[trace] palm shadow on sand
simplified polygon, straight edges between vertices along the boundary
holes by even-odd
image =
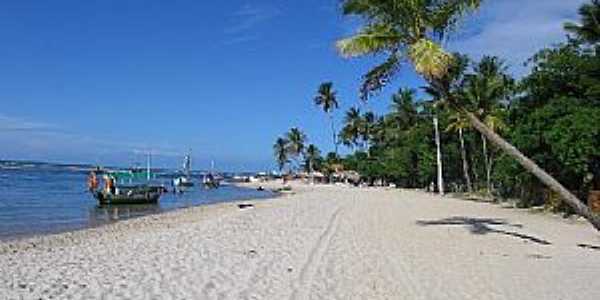
[[[521,239],[527,241],[543,245],[551,245],[550,242],[533,236],[513,231],[509,231],[490,227],[491,226],[508,226],[518,228],[523,228],[523,225],[519,224],[511,224],[503,219],[479,218],[475,218],[458,216],[437,220],[428,221],[422,220],[418,220],[416,223],[421,226],[464,226],[468,227],[469,231],[474,234],[483,235],[490,233],[500,234]]]

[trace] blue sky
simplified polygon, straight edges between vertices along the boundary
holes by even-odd
[[[360,77],[377,59],[345,60],[336,55],[334,40],[354,32],[357,22],[339,16],[338,0],[174,1],[68,1],[1,1],[0,9],[0,159],[24,159],[65,162],[129,165],[143,160],[143,153],[151,149],[157,165],[164,167],[178,167],[183,154],[191,147],[195,160],[195,168],[207,168],[213,159],[221,170],[260,170],[273,168],[271,144],[276,137],[295,125],[305,130],[310,140],[325,151],[331,150],[331,136],[326,118],[311,102],[320,82],[330,80],[335,83],[342,105],[337,118],[339,123],[345,110],[356,105],[367,108],[356,99]],[[527,71],[521,64],[538,49],[564,40],[563,22],[576,19],[576,10],[584,0],[496,0],[485,3],[482,10],[468,20],[448,43],[447,47],[477,57],[489,53],[503,57],[518,77]],[[409,69],[367,107],[382,113],[388,106],[389,94],[401,86],[419,86],[419,80]]]

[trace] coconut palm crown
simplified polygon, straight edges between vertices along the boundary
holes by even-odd
[[[315,105],[322,107],[323,111],[328,114],[332,112],[333,110],[338,108],[339,104],[337,98],[337,92],[333,88],[333,82],[325,82],[320,85],[318,89],[317,94],[314,99]]]
[[[289,161],[288,154],[288,145],[289,141],[285,138],[279,137],[273,146],[273,150],[275,158],[279,171],[281,172],[285,166]]]
[[[296,127],[290,129],[286,136],[288,143],[288,153],[292,156],[298,158],[304,155],[306,144],[307,138],[306,134]]]
[[[372,54],[382,54],[387,56],[386,60],[366,74],[361,89],[361,98],[366,101],[371,93],[379,90],[387,84],[399,70],[402,63],[408,62],[412,64],[417,72],[431,82],[444,76],[453,60],[453,56],[442,48],[440,44],[449,33],[455,30],[461,18],[479,8],[482,0],[343,0],[342,5],[344,15],[352,15],[361,17],[365,23],[356,35],[337,41],[337,48],[344,57],[354,57]]]

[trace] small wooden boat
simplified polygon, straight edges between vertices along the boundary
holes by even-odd
[[[99,188],[100,183],[96,175],[96,172],[92,171],[88,179],[88,187],[93,196],[97,199],[100,205],[125,204],[154,204],[158,202],[161,195],[166,191],[164,187],[160,185],[151,184],[152,177],[150,166],[150,162],[145,172],[139,169],[133,169],[125,171],[117,171],[105,172],[103,176],[104,187]]]
[[[112,192],[106,190],[96,191],[93,192],[94,197],[98,200],[99,204],[103,205],[126,204],[153,204],[158,203],[159,199],[165,189],[159,186],[138,185],[140,186],[120,186]]]

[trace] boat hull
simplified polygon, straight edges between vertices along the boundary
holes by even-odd
[[[143,188],[145,189],[130,190],[121,192],[115,194],[104,191],[97,191],[93,193],[94,196],[98,201],[100,205],[137,204],[154,204],[158,203],[162,192],[159,188]]]
[[[193,181],[192,181],[185,177],[181,177],[173,180],[173,185],[176,187],[193,187],[194,185]]]

